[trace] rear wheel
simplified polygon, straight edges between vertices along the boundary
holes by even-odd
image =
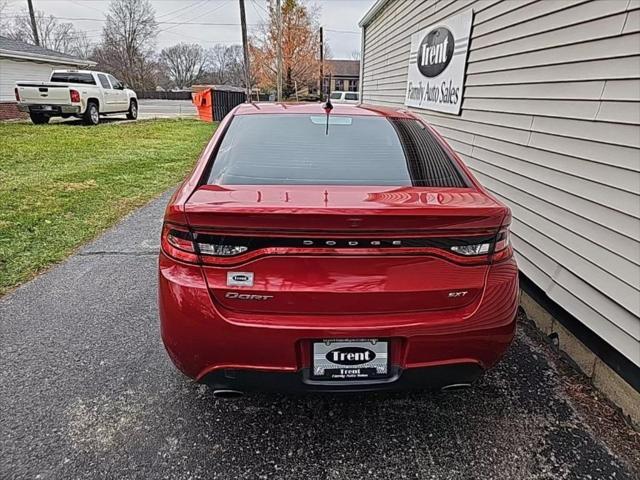
[[[49,122],[50,117],[44,114],[40,113],[30,113],[30,117],[32,122],[35,124],[45,124]]]
[[[131,100],[128,112],[127,113],[127,118],[131,120],[133,120],[137,119],[138,113],[138,108],[137,103],[135,100]]]
[[[86,110],[83,116],[83,122],[87,125],[98,125],[100,120],[98,105],[94,102],[89,102],[87,106]]]

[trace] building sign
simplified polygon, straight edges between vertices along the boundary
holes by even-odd
[[[464,13],[444,20],[412,35],[408,74],[408,81],[405,100],[405,105],[418,108],[440,111],[455,114],[459,114],[462,102],[463,85],[473,12],[470,10]]]

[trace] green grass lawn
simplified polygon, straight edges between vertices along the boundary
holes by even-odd
[[[36,126],[24,123],[0,123],[0,295],[52,264],[65,258],[75,249],[112,225],[125,214],[144,204],[184,178],[213,132],[213,124],[192,120],[152,120],[133,123],[110,123],[92,127],[64,124]]]

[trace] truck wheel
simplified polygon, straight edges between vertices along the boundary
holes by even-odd
[[[44,114],[38,113],[30,113],[30,117],[32,122],[35,124],[45,124],[49,122],[50,117]]]
[[[136,100],[131,100],[130,103],[129,109],[127,113],[127,119],[133,120],[137,119],[138,113],[138,108]]]
[[[83,123],[87,125],[98,125],[100,121],[100,117],[98,107],[98,106],[94,101],[88,103],[87,107],[83,115]]]

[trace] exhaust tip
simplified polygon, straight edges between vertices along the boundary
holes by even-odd
[[[232,399],[239,398],[244,396],[244,392],[236,390],[228,389],[217,389],[219,390],[214,390],[213,394],[215,398],[224,399]]]
[[[447,385],[441,388],[442,393],[443,392],[448,392],[464,390],[468,389],[472,386],[471,385],[470,383],[457,383],[453,384]]]

